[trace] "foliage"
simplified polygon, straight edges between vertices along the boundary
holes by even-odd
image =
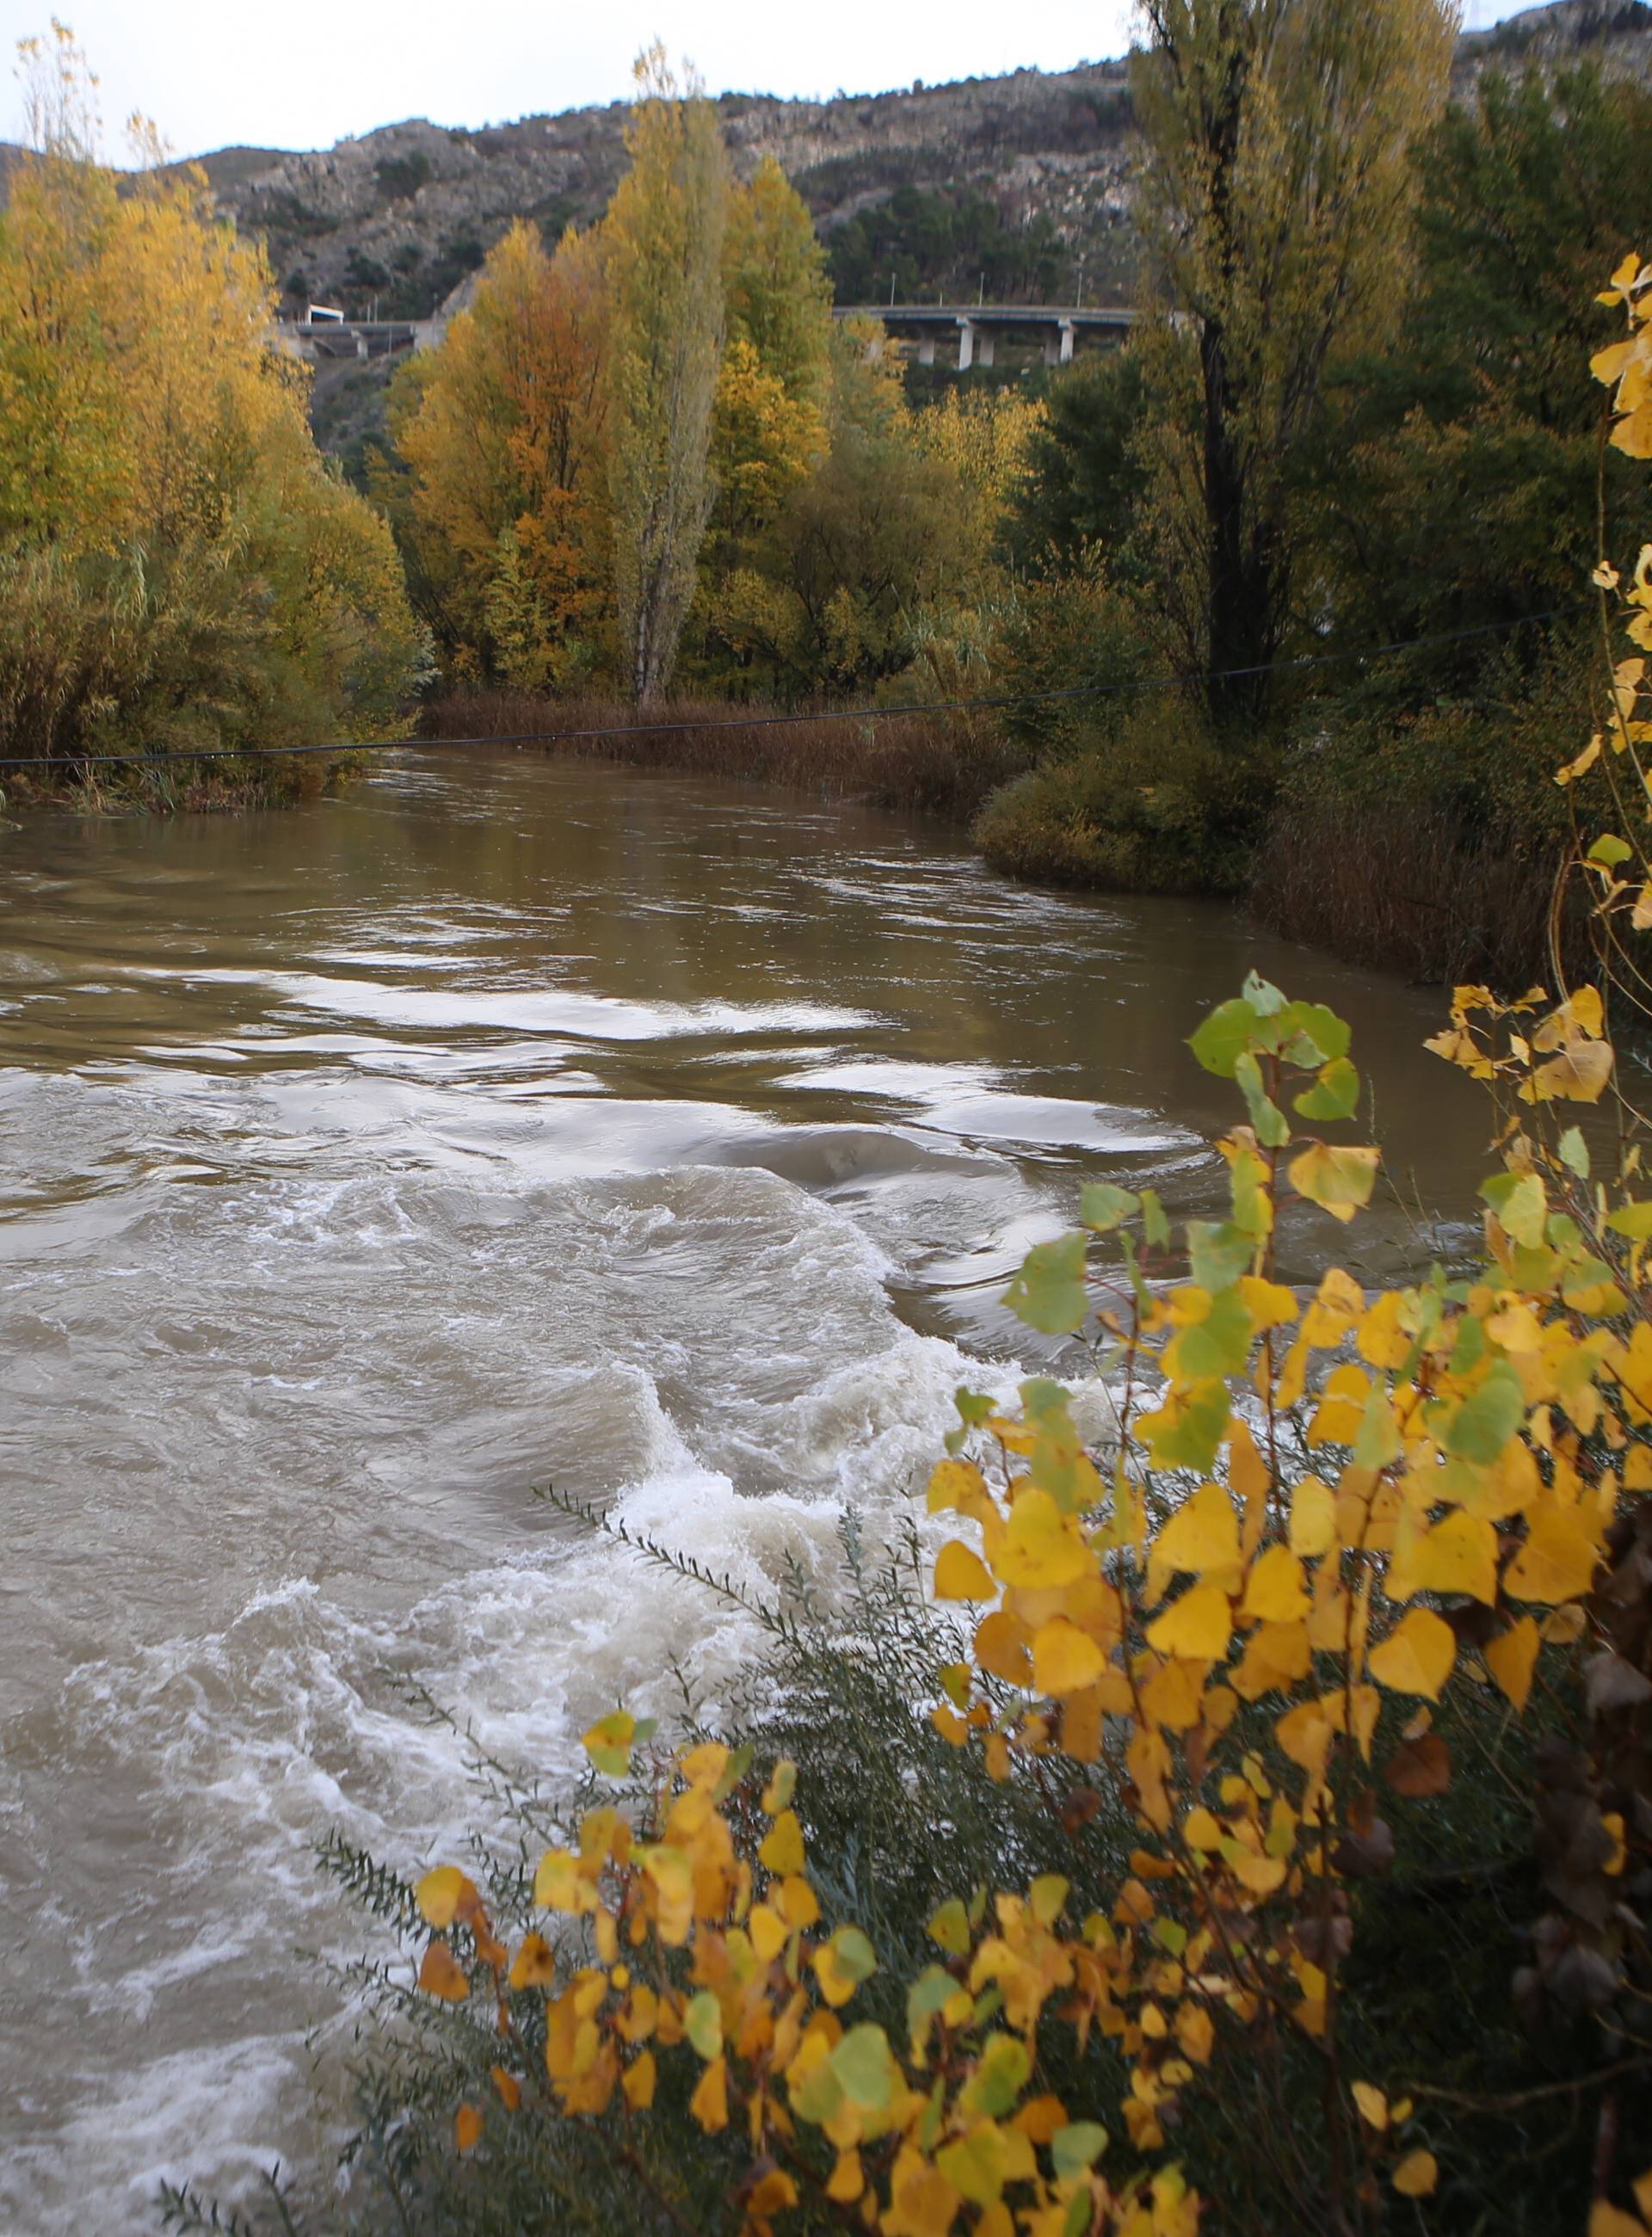
[[[612,199],[602,231],[610,305],[608,483],[616,618],[625,671],[638,701],[645,704],[668,684],[690,603],[710,500],[707,468],[723,327],[721,271],[727,195],[727,162],[714,110],[695,89],[680,98],[657,48],[638,64],[643,95],[627,135],[631,166]]]
[[[1028,224],[1011,221],[995,199],[968,186],[942,193],[905,183],[835,227],[830,238],[829,272],[838,300],[864,306],[931,297],[963,302],[982,292],[994,301],[1045,301],[1070,299],[1070,259],[1051,220],[1042,214]]]
[[[1101,554],[1115,580],[1140,580],[1143,563],[1138,547],[1148,473],[1140,449],[1149,398],[1141,356],[1129,347],[1084,354],[1050,385],[1043,419],[1028,446],[1027,472],[1013,492],[1001,535],[1009,556],[1019,569],[1056,576]]]
[[[571,235],[548,257],[534,228],[519,222],[489,254],[472,307],[455,318],[440,350],[407,361],[393,384],[390,419],[396,459],[378,462],[373,487],[397,525],[414,595],[455,667],[497,672],[517,685],[542,687],[572,682],[592,665],[605,623],[608,527],[602,440],[605,411],[606,297],[594,241]]]
[[[84,70],[63,33],[51,57],[37,58],[55,90],[40,104],[59,136],[14,169],[0,229],[0,746],[19,754],[183,753],[251,743],[294,744],[381,730],[422,670],[423,653],[385,526],[322,463],[309,436],[298,370],[266,347],[272,292],[261,254],[214,217],[203,178],[141,176],[125,195],[87,149],[88,124],[62,121]]]
[[[1213,743],[1200,709],[1179,694],[1131,695],[1127,666],[1119,696],[1086,703],[1029,706],[1023,720],[1048,737],[1042,765],[1016,779],[990,800],[973,827],[974,840],[994,868],[1036,882],[1143,892],[1237,894],[1244,890],[1272,796],[1275,779],[1269,759],[1259,750],[1240,752]]]
[[[1300,530],[1292,498],[1297,458],[1314,426],[1322,381],[1332,358],[1391,327],[1404,270],[1414,179],[1408,146],[1443,96],[1455,19],[1440,0],[1403,0],[1375,10],[1355,0],[1146,0],[1150,43],[1136,56],[1132,83],[1147,145],[1142,211],[1153,271],[1140,346],[1159,406],[1152,429],[1158,583],[1174,645],[1189,671],[1205,673],[1213,721],[1254,720],[1269,704],[1269,667],[1285,640]]]

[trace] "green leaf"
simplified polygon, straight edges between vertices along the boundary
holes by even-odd
[[[1215,1295],[1232,1286],[1251,1269],[1255,1255],[1256,1239],[1232,1223],[1189,1222],[1186,1231],[1191,1267],[1194,1283]]]
[[[1632,857],[1633,849],[1623,840],[1613,835],[1603,835],[1590,847],[1586,860],[1609,868],[1614,868]]]
[[[1155,1248],[1166,1248],[1170,1242],[1170,1225],[1157,1191],[1145,1188],[1140,1193],[1140,1201],[1144,1237],[1149,1245]]]
[[[1114,1229],[1136,1209],[1140,1199],[1134,1193],[1107,1183],[1088,1184],[1081,1190],[1080,1217],[1083,1225],[1097,1233],[1106,1233]]]
[[[684,2029],[693,2048],[704,2061],[710,2062],[720,2054],[723,2045],[723,2031],[721,2014],[717,1997],[710,1990],[699,1991],[690,2002],[684,2015]]]
[[[1201,1066],[1217,1076],[1232,1079],[1239,1056],[1252,1046],[1262,1022],[1262,1013],[1245,999],[1233,999],[1219,1006],[1192,1036],[1189,1045]]]
[[[1245,1096],[1251,1122],[1262,1145],[1272,1148],[1282,1147],[1291,1139],[1291,1130],[1284,1114],[1265,1092],[1259,1063],[1253,1053],[1246,1050],[1235,1059],[1234,1076]]]
[[[1010,2111],[1030,2076],[1031,2061],[1026,2046],[1018,2036],[1000,2033],[988,2037],[975,2071],[962,2094],[971,2111],[997,2119]]]
[[[1092,2122],[1075,2122],[1057,2131],[1051,2140],[1050,2152],[1057,2181],[1071,2181],[1084,2174],[1106,2149],[1108,2140],[1107,2129]]]
[[[1499,1458],[1525,1415],[1524,1394],[1518,1373],[1508,1361],[1497,1361],[1482,1387],[1460,1405],[1444,1438],[1444,1448],[1455,1457],[1489,1467]]]
[[[1293,1062],[1318,1065],[1346,1057],[1352,1040],[1349,1025],[1325,1005],[1298,1002],[1292,1004],[1279,1022],[1290,1032],[1285,1052]]]
[[[1316,1084],[1294,1098],[1293,1107],[1299,1115],[1315,1121],[1332,1121],[1349,1118],[1357,1107],[1360,1088],[1358,1070],[1345,1056],[1333,1059],[1321,1068]]]
[[[1534,1173],[1520,1175],[1506,1172],[1488,1178],[1478,1192],[1490,1206],[1504,1229],[1516,1243],[1533,1249],[1542,1243],[1547,1208],[1546,1192],[1541,1177]]]
[[[1232,1376],[1242,1371],[1248,1359],[1253,1330],[1251,1314],[1237,1286],[1214,1295],[1206,1318],[1183,1330],[1177,1338],[1177,1359],[1181,1374],[1193,1380]]]
[[[866,1936],[859,1928],[850,1925],[840,1928],[831,1938],[837,1970],[857,1984],[876,1972],[877,1963],[875,1952]]]
[[[1253,968],[1244,981],[1242,997],[1259,1015],[1265,1018],[1278,1015],[1288,1008],[1287,999],[1278,987],[1263,979]]]
[[[1612,1231],[1635,1241],[1642,1241],[1652,1236],[1652,1199],[1635,1201],[1617,1208],[1608,1216],[1605,1224]]]
[[[1229,1394],[1225,1382],[1214,1379],[1197,1384],[1167,1400],[1164,1409],[1140,1417],[1136,1426],[1157,1465],[1206,1474],[1211,1468],[1231,1415]]]
[[[968,1915],[961,1900],[954,1898],[943,1904],[929,1919],[927,1930],[930,1938],[950,1955],[961,1956],[969,1949],[972,1937]]]
[[[1003,1302],[1023,1323],[1045,1334],[1069,1334],[1083,1324],[1090,1308],[1085,1284],[1086,1238],[1080,1231],[1033,1247],[1004,1296]]]
[[[909,1986],[907,1999],[908,2026],[915,2042],[922,2042],[929,2023],[959,1986],[954,1976],[938,1965],[931,1965]]]
[[[892,2096],[895,2076],[894,2061],[882,2028],[872,2023],[862,2023],[848,2030],[833,2050],[830,2061],[843,2094],[861,2108],[880,2112],[886,2110]]]

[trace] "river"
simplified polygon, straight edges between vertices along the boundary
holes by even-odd
[[[349,1954],[368,1937],[314,1870],[313,1844],[332,1826],[411,1870],[482,1816],[459,1741],[408,1704],[404,1681],[422,1680],[494,1750],[557,1776],[587,1724],[618,1701],[671,1707],[675,1660],[712,1712],[752,1642],[722,1606],[573,1532],[532,1496],[552,1481],[766,1590],[789,1553],[826,1568],[845,1501],[887,1524],[921,1487],[961,1379],[1011,1378],[1032,1342],[995,1301],[1026,1246],[1069,1223],[1083,1179],[1155,1184],[1177,1214],[1220,1204],[1223,1169],[1205,1145],[1234,1112],[1184,1039],[1251,966],[1351,1018],[1396,1193],[1339,1245],[1371,1271],[1464,1240],[1486,1131],[1478,1095],[1420,1047],[1443,1000],[1259,935],[1217,905],[1047,895],[998,881],[943,828],[749,789],[497,754],[406,758],[340,799],[281,814],[162,821],[43,818],[0,835],[0,2227],[12,2234],[141,2230],[163,2174],[235,2192],[279,2155],[314,2154],[319,2115],[306,2036],[337,2003],[298,1945]],[[1332,1240],[1320,1215],[1285,1236],[1285,1272],[1305,1277]]]

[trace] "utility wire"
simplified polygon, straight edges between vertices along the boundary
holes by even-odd
[[[36,768],[83,769],[98,766],[160,767],[216,758],[287,758],[496,745],[552,744],[667,734],[772,728],[836,722],[862,723],[961,711],[989,710],[1182,688],[1341,663],[1358,663],[1462,641],[1505,633],[1563,617],[1576,609],[1556,608],[1506,621],[1465,627],[1345,652],[1331,652],[1199,673],[1078,685],[1038,691],[901,704],[664,721],[578,729],[548,729],[470,736],[410,736],[392,740],[283,747],[258,745],[208,747],[175,752],[0,757],[0,769]]]

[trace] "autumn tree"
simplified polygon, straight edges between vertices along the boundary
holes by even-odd
[[[1219,729],[1257,720],[1269,705],[1268,676],[1285,635],[1300,530],[1292,506],[1292,474],[1315,418],[1328,365],[1391,326],[1399,309],[1416,181],[1409,148],[1443,100],[1457,12],[1439,0],[1143,0],[1149,43],[1133,57],[1133,89],[1147,142],[1140,208],[1148,251],[1146,366],[1161,399],[1152,439],[1166,614],[1187,667],[1209,673],[1208,709]]]
[[[638,63],[639,100],[627,135],[631,167],[617,189],[602,230],[610,301],[608,496],[611,518],[613,579],[621,658],[635,697],[646,703],[668,684],[691,600],[711,498],[709,458],[723,331],[722,261],[728,193],[727,162],[715,112],[694,82],[679,88],[657,46]]]
[[[830,299],[824,256],[808,211],[773,156],[765,156],[750,182],[734,186],[729,197],[723,267],[726,337],[714,403],[712,460],[717,483],[714,530],[729,543],[772,518],[788,491],[801,484],[825,451],[827,434],[824,410],[829,380]]]
[[[392,406],[393,434],[401,471],[381,460],[374,481],[397,523],[416,591],[453,660],[493,670],[523,688],[569,683],[590,665],[606,610],[605,454],[606,294],[596,240],[572,234],[548,256],[534,228],[519,221],[489,254],[472,307],[454,318],[442,348],[403,367]]]
[[[367,505],[327,470],[309,435],[304,370],[269,347],[274,296],[262,253],[215,214],[203,176],[142,174],[122,191],[96,157],[92,82],[71,36],[56,26],[53,42],[23,44],[34,149],[14,171],[0,229],[0,734],[16,751],[49,755],[307,742],[385,723],[420,670],[422,652],[388,533]]]

